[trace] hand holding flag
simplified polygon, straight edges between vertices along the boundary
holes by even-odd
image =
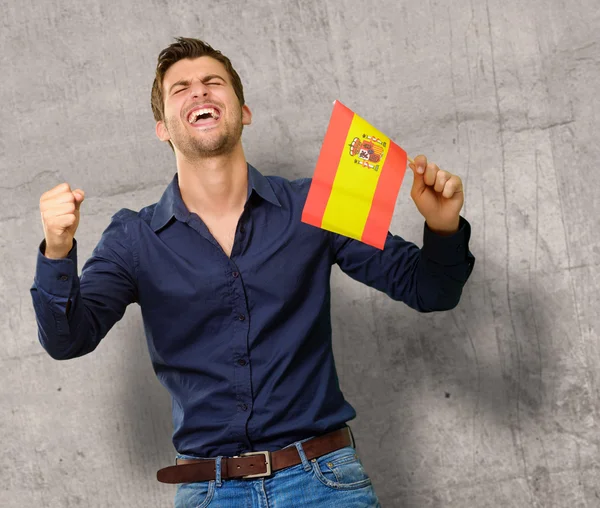
[[[407,157],[406,152],[383,133],[375,128],[338,101],[335,101],[330,123],[326,133],[302,215],[302,222],[355,239],[378,248],[383,249],[408,160],[414,173],[414,179],[411,196],[420,212],[425,218],[430,229],[440,234],[451,234],[458,230],[460,210],[463,204],[462,185],[460,178],[440,169],[434,164],[428,164],[425,156],[421,155],[414,161]]]
[[[428,162],[424,155],[420,155],[408,164],[413,171],[414,179],[411,192],[411,196],[419,211],[424,217],[430,229],[436,233],[449,235],[457,231],[459,224],[459,214],[464,202],[463,186],[460,177],[440,169],[436,164]]]

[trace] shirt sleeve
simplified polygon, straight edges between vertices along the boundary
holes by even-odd
[[[115,323],[122,318],[127,306],[137,300],[137,286],[135,274],[135,255],[131,222],[126,220],[126,215],[122,210],[113,216],[109,225],[82,270],[81,277],[77,276],[77,243],[74,238],[73,247],[65,259],[51,259],[44,256],[45,240],[39,245],[34,283],[30,289],[38,328],[38,337],[42,346],[54,359],[67,359],[81,356],[93,351]]]
[[[452,235],[444,236],[434,233],[425,222],[423,245],[421,249],[414,244],[388,232],[383,251],[358,241],[332,233],[332,239],[335,261],[346,274],[358,281],[385,293],[393,299],[400,301],[421,312],[439,311],[453,309],[458,303],[464,286],[472,271],[475,259],[468,246],[471,230],[470,225],[466,219],[460,217],[459,230]]]

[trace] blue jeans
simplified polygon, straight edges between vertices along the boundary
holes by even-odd
[[[209,481],[179,484],[175,498],[175,508],[202,508],[207,507],[230,508],[293,508],[308,507],[331,508],[381,508],[369,478],[366,473],[353,447],[346,447],[310,461],[306,459],[300,442],[289,446],[296,446],[302,459],[302,463],[276,472],[270,477],[250,479],[234,479],[220,480],[220,463],[217,459],[217,479]],[[178,454],[177,458],[198,458],[194,456]]]

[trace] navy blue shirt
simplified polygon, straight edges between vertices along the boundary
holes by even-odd
[[[265,177],[248,164],[248,197],[236,230],[231,256],[226,255],[197,214],[188,211],[181,197],[176,174],[159,201],[136,212],[125,208],[117,211],[78,277],[77,241],[66,259],[53,260],[45,257],[45,240],[40,245],[34,282],[31,291],[41,344],[54,359],[71,359],[92,352],[134,301],[141,309],[150,356],[157,377],[172,395],[173,442],[177,452],[205,457],[230,456],[253,450],[275,450],[301,439],[339,428],[356,415],[340,390],[332,350],[332,332],[330,314],[330,273],[334,263],[354,278],[423,313],[455,308],[475,261],[468,248],[470,225],[461,216],[459,231],[451,236],[436,235],[425,224],[423,248],[388,233],[384,250],[300,222],[311,179],[291,181],[275,176]]]

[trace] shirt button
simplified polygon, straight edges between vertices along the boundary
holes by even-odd
[[[246,365],[246,360],[242,359],[241,359],[237,361],[238,365],[242,366],[242,367]]]
[[[240,321],[244,321],[245,319],[245,315],[241,314],[239,314],[238,318]]]
[[[60,276],[59,280],[63,281],[67,281],[68,280],[68,276],[67,275],[64,275]]]
[[[245,232],[245,228],[246,227],[242,226],[240,228],[240,233],[244,234]]]
[[[239,272],[235,271],[237,272],[232,272],[232,276],[235,278],[238,278],[239,276]]]
[[[248,406],[244,403],[240,404],[239,406],[242,411],[246,411],[248,408]]]

